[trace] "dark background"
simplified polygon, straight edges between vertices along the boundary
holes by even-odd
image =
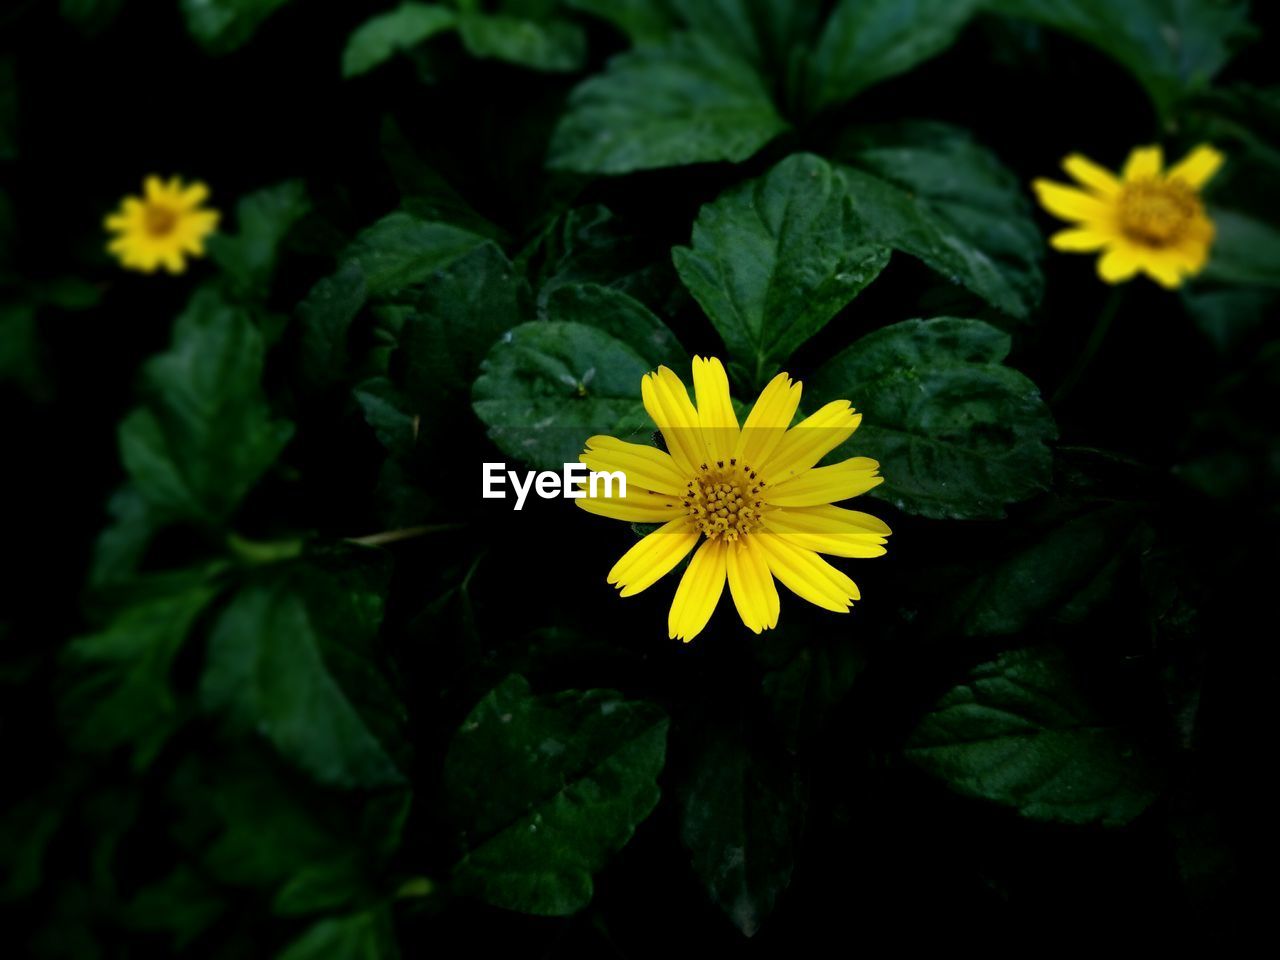
[[[888,557],[856,569],[864,598],[848,626],[867,671],[805,750],[810,806],[793,882],[761,932],[747,941],[709,901],[687,864],[672,805],[664,802],[600,876],[592,907],[574,918],[543,921],[460,901],[399,916],[400,943],[407,956],[514,951],[539,956],[646,956],[671,949],[770,955],[939,940],[976,948],[1010,939],[1033,951],[1081,934],[1122,932],[1146,943],[1219,943],[1259,915],[1258,890],[1239,881],[1239,853],[1256,845],[1271,751],[1255,744],[1270,693],[1261,663],[1271,642],[1274,553],[1275,362],[1264,365],[1271,327],[1246,328],[1220,346],[1191,321],[1178,297],[1138,280],[1088,377],[1054,412],[1061,430],[1059,473],[1098,461],[1073,447],[1107,450],[1107,495],[1138,504],[1172,531],[1174,563],[1199,596],[1197,624],[1173,659],[1153,641],[1132,569],[1109,601],[1068,639],[1122,663],[1145,696],[1124,705],[1162,750],[1171,739],[1168,671],[1183,672],[1200,692],[1194,750],[1169,757],[1170,788],[1150,811],[1123,828],[1094,831],[1034,823],[966,799],[894,758],[911,721],[985,652],[984,643],[901,626],[927,613],[934,572],[986,562],[1035,505],[1015,508],[1003,524],[931,522],[872,505],[895,529]],[[191,44],[174,4],[131,3],[104,32],[85,38],[46,4],[18,4],[3,13],[1,47],[17,64],[20,155],[0,168],[20,226],[15,272],[31,282],[76,274],[102,291],[96,309],[41,314],[37,384],[2,387],[8,495],[0,737],[11,796],[32,795],[69,763],[53,709],[59,645],[88,628],[81,586],[109,493],[123,481],[114,428],[135,401],[135,371],[169,340],[169,325],[207,265],[178,278],[124,274],[102,252],[101,218],[149,172],[177,173],[210,183],[215,206],[283,178],[304,176],[316,209],[296,233],[271,297],[287,312],[350,235],[399,203],[380,145],[384,117],[394,117],[417,149],[520,249],[558,203],[602,201],[656,252],[686,240],[695,211],[733,181],[757,175],[796,146],[821,143],[828,123],[921,116],[966,126],[1022,178],[1054,174],[1061,156],[1077,149],[1112,167],[1161,132],[1141,88],[1103,55],[1061,36],[979,19],[950,51],[736,167],[699,167],[588,183],[538,172],[547,131],[575,77],[547,76],[445,52],[439,83],[421,84],[407,61],[352,83],[336,69],[347,34],[378,7],[364,4],[295,4],[271,19],[242,51],[212,59]],[[416,804],[400,859],[409,872],[443,872],[447,844],[430,800],[446,739],[480,693],[511,668],[558,686],[615,686],[664,702],[674,717],[666,786],[707,724],[736,723],[748,732],[759,668],[778,652],[746,635],[724,609],[691,647],[665,642],[666,593],[658,588],[620,610],[602,575],[631,535],[557,503],[532,502],[520,516],[477,500],[471,468],[490,450],[476,422],[445,423],[430,495],[466,520],[464,530],[398,546],[386,634],[400,669],[416,752]],[[327,409],[303,409],[289,461],[307,480],[292,498],[252,497],[237,528],[255,537],[300,528],[323,540],[375,532],[373,441]],[[1080,351],[1109,290],[1095,280],[1092,258],[1048,254],[1046,298],[1034,325],[1019,329],[1012,362],[1050,395]],[[868,328],[935,311],[926,270],[900,257],[853,306],[849,323]],[[85,869],[86,837],[69,837],[51,848],[41,893],[7,913],[5,941],[18,945],[56,918],[59,885]],[[1256,470],[1230,497],[1195,497],[1169,470],[1189,457],[1226,451]],[[1235,59],[1222,82],[1275,83],[1270,4],[1256,5],[1263,38]],[[449,613],[424,623],[421,603],[475,562],[466,630]],[[667,320],[692,352],[716,352],[717,335],[689,301]],[[835,322],[794,356],[788,368],[801,377],[847,338]],[[102,931],[105,956],[164,951],[160,940]],[[282,937],[257,905],[246,904],[239,921],[260,945]],[[591,34],[594,67],[625,41],[600,26]],[[822,614],[787,596],[784,614],[823,627]],[[1169,821],[1185,812],[1195,842],[1176,844]],[[129,862],[167,856],[140,837]],[[160,563],[196,549],[178,541],[161,545]]]

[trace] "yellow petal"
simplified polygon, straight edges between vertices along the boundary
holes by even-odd
[[[1131,247],[1121,245],[1113,247],[1100,257],[1097,264],[1099,276],[1106,282],[1110,284],[1115,284],[1129,280],[1137,272],[1139,265],[1139,257]]]
[[[1193,149],[1185,158],[1168,170],[1167,178],[1180,180],[1198,191],[1215,175],[1225,160],[1224,154],[1207,144],[1202,144]]]
[[[703,629],[713,613],[723,591],[727,576],[725,540],[705,541],[694,555],[679,584],[669,612],[669,637],[689,642]]]
[[[731,595],[744,624],[756,634],[776,626],[780,611],[780,599],[763,550],[755,538],[749,535],[726,547],[727,579]]]
[[[628,485],[626,497],[589,497],[575,498],[573,502],[580,508],[597,515],[629,522],[665,522],[672,519],[677,514],[683,515],[684,509],[679,498],[669,494],[651,493],[638,487]]]
[[[209,197],[209,189],[203,182],[195,181],[183,189],[179,183],[178,194],[178,202],[183,209],[191,210],[201,205]]]
[[[764,388],[743,425],[735,454],[739,461],[758,468],[781,442],[798,408],[802,391],[801,382],[793,382],[786,373],[780,373]]]
[[[847,400],[837,400],[829,403],[788,431],[774,453],[763,464],[761,472],[769,484],[780,484],[810,469],[825,455],[836,448],[851,436],[861,421],[862,415],[855,412]]]
[[[1176,247],[1169,248],[1166,253],[1176,259],[1180,268],[1189,276],[1199,273],[1204,267],[1208,259],[1213,237],[1212,225],[1208,224],[1207,230],[1201,229],[1189,231]]]
[[[220,218],[220,212],[213,210],[200,210],[189,213],[186,218],[192,228],[204,235],[211,233],[217,228]]]
[[[692,478],[699,465],[707,459],[697,413],[681,380],[669,369],[662,365],[656,373],[647,374],[642,380],[642,398],[647,412],[662,433],[669,451],[682,472]]]
[[[609,436],[599,435],[588,438],[585,451],[578,458],[593,471],[624,471],[629,489],[633,486],[646,490],[677,495],[684,494],[689,477],[681,472],[669,454],[650,446],[626,442]]]
[[[1143,272],[1167,289],[1177,289],[1182,285],[1187,275],[1184,258],[1175,249],[1165,251],[1152,251],[1142,258],[1140,265]]]
[[[1120,180],[1110,171],[1080,154],[1073,153],[1064,159],[1062,165],[1065,171],[1078,182],[1105,197],[1114,197],[1121,188]]]
[[[733,455],[737,445],[739,434],[738,422],[731,401],[728,379],[721,362],[716,358],[693,357],[692,368],[698,415],[708,454],[714,460],[727,459]]]
[[[1130,154],[1123,169],[1123,179],[1128,183],[1136,180],[1149,179],[1159,176],[1163,166],[1163,155],[1162,148],[1157,145],[1153,146],[1135,148]]]
[[[860,495],[883,482],[884,478],[877,475],[879,465],[877,461],[864,457],[854,457],[838,463],[806,471],[791,479],[766,489],[766,502],[778,506],[799,507],[833,503]]]
[[[1112,241],[1112,237],[1095,229],[1087,228],[1071,228],[1059,231],[1051,236],[1050,243],[1057,250],[1067,252],[1093,252],[1101,249]]]
[[[770,572],[789,589],[809,602],[834,612],[844,613],[860,595],[856,586],[849,577],[825,561],[813,551],[788,543],[781,538],[768,532],[758,531],[750,535],[758,540],[765,553]]]
[[[636,543],[619,559],[607,576],[607,582],[618,587],[623,597],[632,596],[646,589],[673,569],[688,553],[698,541],[700,534],[683,516],[668,522]]]
[[[829,505],[815,507],[778,509],[766,515],[765,528],[787,542],[816,552],[845,557],[868,558],[885,554],[885,539],[891,532],[887,525],[874,516]]]
[[[1103,221],[1110,215],[1110,206],[1095,195],[1074,187],[1041,178],[1033,181],[1033,186],[1042,207],[1050,213],[1062,219],[1077,221]]]

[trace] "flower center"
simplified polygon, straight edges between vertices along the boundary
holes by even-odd
[[[688,482],[682,501],[694,526],[710,540],[722,538],[728,541],[734,541],[760,526],[763,506],[762,491],[766,483],[752,468],[732,457],[731,459],[701,464],[696,477]]]
[[[166,236],[173,230],[177,221],[177,213],[169,207],[158,204],[152,203],[145,208],[144,221],[147,232],[156,237]]]
[[[1119,224],[1123,232],[1134,240],[1154,246],[1162,246],[1178,239],[1202,210],[1194,190],[1179,181],[1143,180],[1125,185],[1118,201]]]

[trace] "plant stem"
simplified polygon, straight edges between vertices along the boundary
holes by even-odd
[[[366,546],[380,546],[386,544],[414,538],[436,532],[440,532],[462,528],[465,524],[457,523],[444,523],[409,527],[385,531],[360,537],[346,538],[346,542]]]
[[[236,557],[243,562],[253,565],[267,564],[292,559],[300,555],[305,542],[300,538],[276,541],[259,541],[249,540],[233,532],[228,534],[226,540],[227,546]]]
[[[1050,402],[1052,406],[1059,407],[1076,387],[1103,343],[1122,302],[1124,294],[1124,286],[1117,286],[1111,293],[1098,315],[1089,338],[1082,352],[1053,394]]]

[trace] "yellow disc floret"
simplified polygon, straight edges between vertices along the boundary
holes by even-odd
[[[681,500],[695,528],[710,540],[723,539],[727,541],[734,541],[760,526],[764,504],[761,494],[766,482],[748,465],[731,459],[700,464],[698,476],[687,483],[687,492]]]
[[[1194,191],[1183,182],[1149,179],[1123,185],[1117,201],[1117,215],[1120,228],[1130,239],[1156,247],[1162,247],[1179,242],[1197,218],[1203,216],[1203,208]]]

